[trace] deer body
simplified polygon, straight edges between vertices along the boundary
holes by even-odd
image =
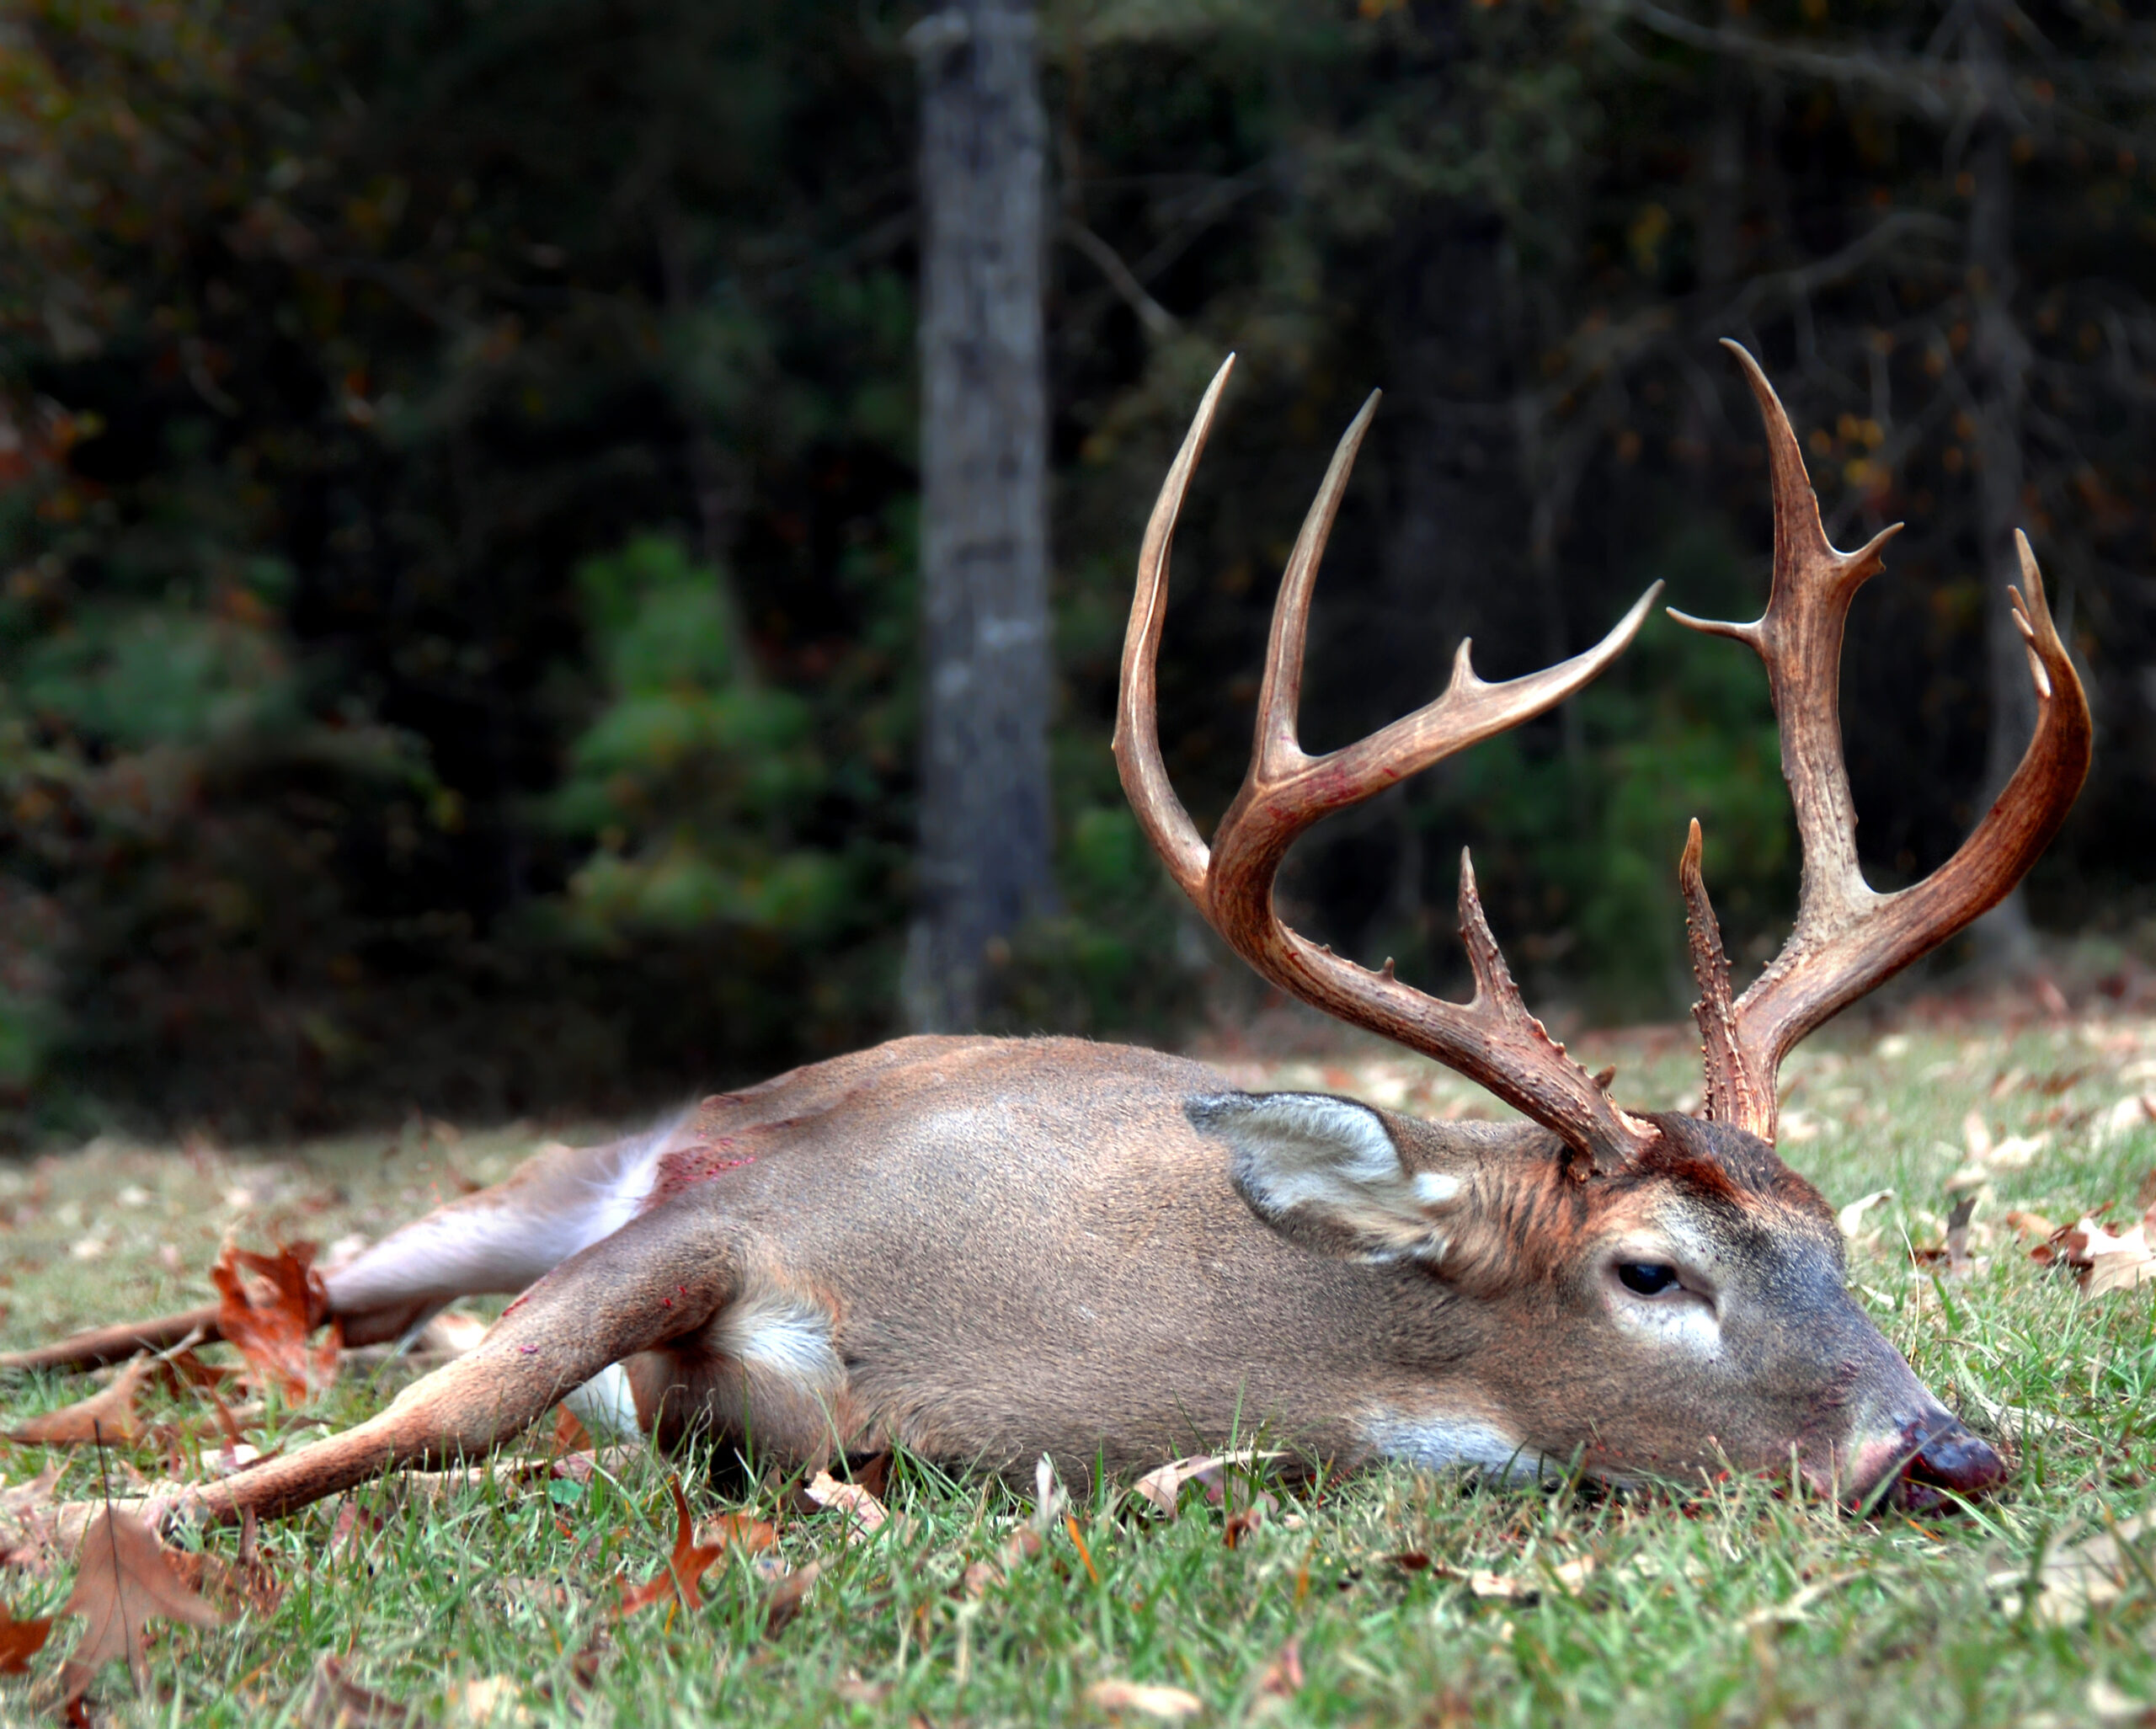
[[[1766,664],[1806,864],[1794,936],[1775,962],[1734,998],[1693,830],[1679,867],[1698,979],[1705,1085],[1701,1117],[1627,1113],[1527,1012],[1462,862],[1460,917],[1475,995],[1446,1003],[1315,946],[1280,921],[1272,880],[1293,840],[1320,819],[1558,703],[1609,666],[1645,621],[1652,590],[1597,647],[1545,671],[1493,685],[1476,676],[1464,643],[1444,695],[1367,739],[1323,757],[1302,751],[1294,721],[1312,581],[1370,408],[1345,435],[1291,556],[1275,613],[1249,776],[1209,843],[1174,797],[1154,728],[1154,675],[1174,525],[1228,373],[1209,388],[1148,526],[1125,649],[1115,749],[1127,795],[1171,876],[1251,966],[1289,994],[1441,1060],[1530,1118],[1522,1126],[1432,1125],[1327,1096],[1235,1093],[1196,1063],[1073,1040],[905,1039],[712,1099],[648,1136],[538,1156],[503,1184],[437,1210],[326,1276],[323,1300],[353,1343],[396,1337],[462,1294],[520,1293],[479,1344],[356,1427],[189,1495],[213,1516],[283,1513],[387,1469],[484,1451],[568,1397],[612,1403],[664,1445],[696,1429],[788,1465],[899,1444],[955,1466],[1123,1470],[1251,1434],[1346,1465],[1384,1454],[1518,1474],[1578,1466],[1608,1480],[1796,1468],[1823,1493],[1922,1504],[2002,1482],[2004,1465],[1936,1401],[1849,1299],[1833,1213],[1774,1152],[1779,1062],[1806,1033],[2001,899],[2057,830],[2087,771],[2090,717],[2025,542],[2017,607],[2039,718],[2022,765],[1965,846],[1924,883],[1878,895],[1860,873],[1835,703],[1843,620],[1886,536],[1847,555],[1826,542],[1795,435],[1763,374],[1738,351],[1766,422],[1775,514],[1774,580],[1765,616],[1751,625],[1692,624],[1748,644]],[[214,1310],[80,1337],[0,1366],[85,1364],[216,1328]]]

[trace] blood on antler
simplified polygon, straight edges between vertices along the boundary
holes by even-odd
[[[1479,1083],[1556,1134],[1576,1153],[1575,1169],[1608,1172],[1625,1166],[1656,1132],[1624,1114],[1526,1009],[1481,910],[1469,859],[1463,852],[1460,899],[1462,931],[1477,989],[1465,1006],[1433,998],[1399,981],[1388,964],[1375,974],[1306,940],[1280,921],[1272,900],[1275,873],[1294,840],[1326,815],[1356,804],[1467,746],[1523,723],[1578,691],[1610,664],[1635,637],[1662,584],[1656,584],[1595,648],[1544,671],[1493,684],[1476,676],[1463,640],[1446,691],[1433,702],[1356,744],[1315,758],[1299,747],[1297,723],[1306,627],[1315,574],[1358,450],[1378,401],[1374,393],[1342,436],[1291,553],[1273,614],[1251,765],[1242,787],[1208,847],[1171,787],[1157,735],[1155,656],[1164,621],[1170,548],[1177,518],[1233,363],[1232,356],[1214,376],[1159,496],[1145,537],[1124,651],[1114,750],[1126,794],[1155,849],[1204,917],[1257,972],[1294,997],[1431,1056]]]
[[[1688,908],[1706,1070],[1705,1114],[1772,1141],[1776,1130],[1776,1073],[1788,1051],[1827,1019],[1959,931],[2005,897],[2058,830],[2086,776],[2092,750],[2089,710],[2076,671],[2050,617],[2041,574],[2025,536],[2015,536],[2025,586],[2009,590],[2038,702],[2037,727],[2019,767],[1987,815],[1951,859],[1923,881],[1892,894],[1876,893],[1864,880],[1855,847],[1856,818],[1842,753],[1838,711],[1839,659],[1847,612],[1858,588],[1880,568],[1880,551],[1900,526],[1887,528],[1856,552],[1844,554],[1828,542],[1796,438],[1775,392],[1749,353],[1728,341],[1759,404],[1768,437],[1774,523],[1773,582],[1765,614],[1752,624],[1702,621],[1669,609],[1678,623],[1751,644],[1766,665],[1803,855],[1800,906],[1793,932],[1774,961],[1733,1004],[1717,928],[1700,873],[1699,826],[1694,823],[1679,873]]]

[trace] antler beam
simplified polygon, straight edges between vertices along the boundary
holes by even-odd
[[[1791,936],[1775,960],[1727,1012],[1727,1040],[1707,1024],[1723,1017],[1708,975],[1721,960],[1718,933],[1702,966],[1701,921],[1714,928],[1699,872],[1696,824],[1683,870],[1707,1035],[1708,1113],[1773,1140],[1776,1114],[1774,1075],[1789,1049],[1827,1019],[1959,931],[2009,892],[2058,830],[2088,772],[2093,734],[2085,694],[2048,611],[2041,574],[2025,536],[2015,536],[2025,585],[2010,592],[2038,701],[2038,725],[2017,771],[1982,822],[1950,860],[1919,884],[1881,895],[1865,882],[1855,849],[1856,817],[1844,760],[1838,712],[1840,655],[1847,614],[1856,591],[1879,568],[1881,549],[1900,526],[1889,527],[1854,552],[1841,553],[1828,542],[1796,437],[1775,392],[1753,357],[1736,342],[1724,342],[1742,368],[1766,424],[1774,507],[1774,556],[1770,597],[1764,616],[1749,624],[1703,621],[1669,609],[1678,623],[1749,643],[1767,669],[1803,856],[1799,911]]]
[[[1540,672],[1493,685],[1475,675],[1469,642],[1461,643],[1445,692],[1424,707],[1341,751],[1311,757],[1299,747],[1297,723],[1307,621],[1316,571],[1357,453],[1378,401],[1374,393],[1341,440],[1288,563],[1273,615],[1250,771],[1209,849],[1173,792],[1159,750],[1155,662],[1165,613],[1169,557],[1175,526],[1231,367],[1232,356],[1213,379],[1158,499],[1141,548],[1138,584],[1125,644],[1114,751],[1129,803],[1171,874],[1209,922],[1260,974],[1299,1000],[1426,1054],[1469,1076],[1559,1135],[1577,1154],[1576,1169],[1605,1172],[1623,1167],[1654,1136],[1652,1129],[1624,1115],[1526,1009],[1481,912],[1470,864],[1463,854],[1460,915],[1477,990],[1465,1006],[1436,1000],[1398,981],[1390,966],[1375,974],[1309,942],[1280,921],[1272,898],[1277,870],[1293,841],[1323,817],[1364,801],[1450,755],[1542,713],[1592,680],[1630,643],[1662,587],[1657,583],[1594,648]]]

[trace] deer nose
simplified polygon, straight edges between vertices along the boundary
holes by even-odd
[[[1994,1449],[1950,1416],[1927,1422],[1919,1419],[1904,1427],[1905,1445],[1913,1449],[1900,1473],[1892,1494],[1894,1505],[1906,1510],[1924,1512],[1945,1503],[1945,1490],[1964,1497],[1984,1494],[2004,1483],[2008,1472],[2004,1463]]]

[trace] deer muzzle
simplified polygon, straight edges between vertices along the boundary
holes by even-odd
[[[1882,1483],[1891,1480],[1886,1503],[1903,1511],[1925,1512],[1950,1506],[1951,1498],[1979,1496],[1998,1488],[2007,1479],[2007,1466],[1996,1451],[1942,1408],[1935,1408],[1860,1444],[1854,1458],[1855,1492],[1849,1497],[1860,1505],[1874,1498]]]
[[[1919,1422],[1907,1426],[1905,1443],[1915,1449],[1902,1468],[1892,1494],[1894,1504],[1906,1510],[1922,1511],[1944,1504],[1947,1491],[1964,1497],[1988,1493],[2004,1482],[2008,1468],[1996,1451],[1958,1421],[1941,1412],[1942,1420],[1926,1430]]]

